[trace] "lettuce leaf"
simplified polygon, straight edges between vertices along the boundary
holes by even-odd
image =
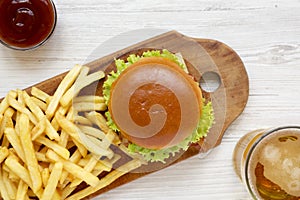
[[[205,100],[203,99],[202,113],[198,123],[198,125],[192,134],[181,142],[175,146],[163,149],[155,150],[157,149],[148,149],[132,143],[128,145],[128,152],[133,154],[138,153],[142,155],[146,161],[151,162],[165,162],[165,160],[171,156],[173,156],[182,149],[182,150],[186,151],[191,143],[196,143],[202,138],[207,136],[208,131],[212,125],[214,120],[213,110],[211,102],[205,104]],[[184,71],[188,72],[185,64],[180,54],[174,54],[165,49],[161,51],[158,50],[146,51],[141,56],[133,54],[129,55],[126,63],[124,60],[118,59],[115,60],[115,64],[117,69],[116,72],[112,72],[108,75],[106,80],[103,85],[103,95],[107,105],[110,98],[110,94],[111,88],[113,83],[124,70],[132,64],[144,57],[152,57],[154,56],[167,58],[179,65]],[[120,131],[116,125],[111,118],[111,115],[108,110],[105,114],[107,121],[107,125],[115,131]]]

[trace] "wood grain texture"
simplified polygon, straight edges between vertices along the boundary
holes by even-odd
[[[176,30],[191,37],[216,39],[228,45],[236,51],[243,61],[249,77],[249,97],[247,105],[242,114],[228,127],[221,144],[202,159],[195,156],[158,172],[144,177],[105,193],[95,199],[126,200],[174,200],[181,199],[194,200],[202,199],[247,200],[251,199],[235,174],[232,165],[232,151],[238,139],[248,132],[256,129],[288,124],[299,124],[300,114],[300,67],[300,0],[260,0],[243,1],[229,0],[225,1],[219,0],[163,0],[128,1],[122,0],[91,0],[87,1],[63,0],[54,0],[58,11],[58,25],[52,38],[43,46],[35,51],[23,52],[12,51],[0,45],[0,96],[4,96],[10,89],[23,88],[34,84],[69,70],[75,63],[84,64],[95,48],[104,42],[113,37],[127,31],[144,28],[157,28],[169,30]],[[123,48],[129,45],[124,39]],[[122,48],[114,44],[115,50]]]

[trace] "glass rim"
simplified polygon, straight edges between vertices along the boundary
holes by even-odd
[[[264,131],[262,136],[256,141],[255,142],[249,150],[249,151],[247,154],[245,162],[245,169],[243,172],[245,176],[245,180],[247,188],[251,195],[255,200],[257,200],[257,196],[252,189],[250,184],[248,171],[249,169],[249,163],[252,156],[253,152],[261,141],[263,140],[271,134],[277,131],[288,129],[300,129],[300,126],[294,125],[290,125],[286,126],[280,126],[275,128],[267,129]]]
[[[56,27],[57,23],[57,12],[56,7],[53,1],[54,0],[47,0],[51,3],[54,13],[54,22],[51,30],[47,36],[41,41],[37,44],[32,46],[26,47],[19,47],[12,45],[8,44],[4,41],[1,39],[0,38],[0,43],[6,47],[14,50],[23,51],[32,50],[37,48],[41,46],[47,42],[52,35]]]

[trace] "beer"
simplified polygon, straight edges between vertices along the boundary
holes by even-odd
[[[257,130],[249,133],[242,137],[237,144],[234,151],[233,160],[235,171],[242,181],[246,185],[247,189],[254,199],[265,200],[300,200],[300,127],[291,126],[289,127],[281,127],[270,130]]]

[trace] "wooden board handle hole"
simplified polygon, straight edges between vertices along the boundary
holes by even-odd
[[[219,74],[215,72],[211,71],[206,71],[202,76],[199,82],[199,84],[202,90],[209,93],[213,93],[214,92],[220,87],[221,83],[221,79]]]

